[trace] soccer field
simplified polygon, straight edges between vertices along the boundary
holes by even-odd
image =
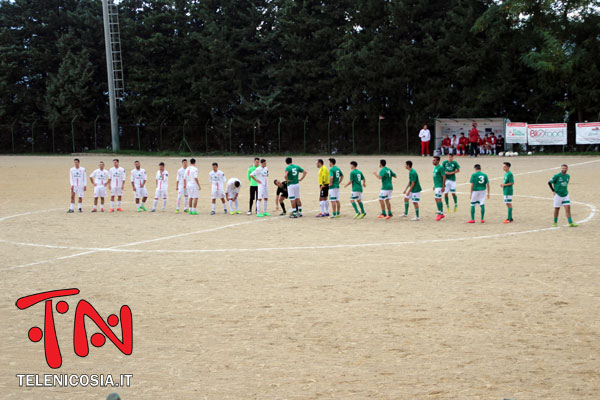
[[[276,216],[274,178],[283,179],[284,157],[267,157],[270,174],[270,217],[246,216],[249,195],[246,174],[253,157],[197,158],[201,189],[197,216],[175,213],[175,178],[180,158],[118,157],[127,173],[122,213],[91,213],[93,190],[88,182],[83,213],[69,214],[69,172],[73,157],[0,157],[0,242],[1,266],[0,391],[2,399],[102,399],[114,391],[124,399],[305,399],[309,398],[448,399],[597,399],[600,382],[600,285],[599,158],[577,156],[456,158],[462,169],[458,176],[459,210],[436,223],[431,158],[388,156],[388,166],[398,174],[392,205],[395,216],[389,220],[377,219],[380,183],[374,176],[380,156],[341,156],[336,159],[347,179],[353,159],[366,176],[365,219],[355,221],[349,200],[350,188],[341,188],[342,217],[336,220],[315,218],[319,208],[316,157],[294,157],[294,162],[309,172],[301,187],[304,215],[300,220]],[[88,357],[78,357],[73,350],[73,323],[76,301],[87,299],[104,319],[127,304],[133,313],[133,354],[124,356],[108,339],[102,348],[91,347]],[[35,344],[27,338],[30,327],[44,325],[44,304],[20,311],[15,305],[16,300],[29,294],[76,287],[82,292],[68,301],[71,309],[65,314],[53,313],[62,356],[62,368],[52,371],[45,362],[43,340]],[[133,374],[130,388],[73,387],[48,389],[19,387],[16,374]],[[148,193],[154,196],[154,174],[163,160],[170,175],[168,211],[136,213],[129,177],[136,158],[148,172]],[[240,215],[224,215],[221,205],[211,217],[208,176],[213,160],[227,176],[241,179]],[[552,228],[552,195],[546,181],[569,163],[571,208],[578,228],[568,228],[562,208],[558,228]],[[486,223],[466,224],[469,216],[469,178],[477,161],[491,180],[492,197],[486,204]],[[404,201],[401,194],[409,178],[403,162],[411,158],[423,186],[420,222],[400,217]],[[510,160],[515,177],[514,224],[503,224],[506,214],[501,187],[503,161]],[[112,155],[87,155],[79,157],[89,176],[102,159],[110,169]],[[88,319],[88,337],[100,330]]]

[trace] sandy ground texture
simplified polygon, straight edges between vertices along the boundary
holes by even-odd
[[[491,179],[492,196],[487,205],[486,224],[469,224],[468,180],[476,160],[460,156],[461,171],[458,176],[459,209],[440,222],[435,222],[431,158],[412,157],[422,183],[421,222],[401,218],[403,189],[408,179],[403,157],[387,157],[388,165],[400,176],[395,182],[394,217],[389,221],[377,219],[379,182],[370,174],[378,169],[378,157],[338,157],[338,164],[348,177],[350,160],[356,159],[367,178],[365,220],[352,220],[349,188],[341,189],[342,217],[335,220],[315,218],[318,202],[316,157],[298,157],[294,161],[309,171],[301,191],[305,216],[296,220],[275,216],[274,186],[270,184],[270,218],[247,216],[248,191],[246,173],[252,158],[218,158],[225,175],[242,179],[241,215],[210,215],[208,173],[214,158],[197,158],[202,186],[198,216],[174,213],[176,173],[180,159],[144,157],[140,159],[150,178],[149,193],[154,194],[154,177],[159,161],[164,161],[170,174],[168,211],[136,213],[130,185],[126,185],[124,213],[91,213],[92,193],[88,185],[83,213],[66,214],[69,201],[68,173],[73,157],[0,157],[0,163],[0,395],[1,399],[104,399],[110,392],[118,392],[122,399],[502,399],[598,399],[600,391],[600,225],[597,209],[600,205],[600,157],[511,157],[516,181],[513,224],[502,224],[507,214],[501,195],[502,160],[496,156],[477,159]],[[80,299],[89,300],[104,318],[126,304],[133,312],[133,355],[124,356],[110,341],[81,359],[73,351],[74,308]],[[28,340],[28,329],[43,325],[44,304],[19,311],[14,301],[29,294],[64,288],[78,288],[82,293],[66,300],[72,308],[64,315],[53,312],[64,365],[52,371],[45,363],[43,343]],[[53,374],[133,374],[130,388],[20,388],[16,374]],[[579,228],[568,228],[562,210],[559,228],[552,228],[552,200],[546,183],[564,161],[570,164],[572,209]],[[80,157],[89,174],[102,158],[110,167],[112,156],[88,155]],[[283,157],[268,158],[271,179],[283,177]],[[120,157],[129,177],[134,158]],[[100,330],[87,319],[88,336]]]

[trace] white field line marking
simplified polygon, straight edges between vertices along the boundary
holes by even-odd
[[[42,264],[54,261],[77,257],[102,251],[124,251],[119,249],[132,246],[197,234],[202,233],[215,231],[243,225],[261,222],[277,220],[282,217],[274,217],[274,218],[242,222],[209,229],[184,233],[124,244],[108,248],[91,248],[87,251],[57,258],[26,264],[9,267],[8,269],[15,269]],[[334,245],[330,247],[325,246],[277,248],[265,248],[262,250],[292,250],[346,247],[364,247],[373,246],[410,244],[416,242],[395,242],[391,243],[350,245]],[[249,249],[209,249],[205,250],[195,249],[190,250],[154,250],[154,252],[206,252],[245,251]],[[491,236],[454,239],[450,240],[444,239],[440,239],[429,241],[423,241],[419,243],[435,243],[448,241],[498,237],[492,234]],[[596,208],[593,204],[582,203],[571,201],[575,204],[583,204],[587,206],[591,209],[590,215],[582,222],[587,222],[593,218],[596,212]],[[532,233],[558,228],[544,228],[542,229],[509,233],[504,233],[499,235],[512,235],[524,233]],[[551,171],[560,167],[545,169],[516,174],[515,176]],[[29,244],[38,247],[61,248],[77,249],[84,249],[86,248],[69,247]],[[1,221],[12,217],[57,210],[53,209],[51,210],[45,210],[5,217],[0,220]],[[571,166],[585,165],[591,163],[600,162],[600,160],[591,160],[584,162],[571,164]],[[126,252],[147,252],[150,250],[126,250]],[[17,244],[22,243],[12,242],[0,239],[1,242]],[[363,203],[377,202],[378,199],[364,201]],[[457,186],[470,184],[468,182],[457,184]],[[497,177],[489,180],[496,180],[501,179],[504,177]],[[421,192],[428,192],[432,190],[428,189]],[[308,212],[315,212],[315,209]],[[343,206],[350,206],[346,204]]]

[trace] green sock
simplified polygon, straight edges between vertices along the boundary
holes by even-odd
[[[449,208],[449,198],[450,197],[446,196],[444,197],[446,206]]]
[[[558,222],[558,218],[554,218],[554,223],[557,223]]]
[[[512,211],[513,211],[512,207],[510,208],[508,208],[508,219],[511,220],[512,220]]]
[[[388,216],[392,216],[392,213],[390,209],[388,212]]]
[[[419,215],[419,209],[417,208],[415,210],[416,216],[418,219]]]
[[[452,194],[455,206],[459,205],[458,204],[458,202],[457,195],[453,193],[454,194]]]
[[[359,204],[361,211],[364,215],[365,211],[364,213],[364,207],[362,202],[359,202]]]
[[[408,215],[409,203],[407,202],[405,202],[404,205],[405,212],[403,213],[406,215]]]
[[[437,208],[438,208],[438,212],[439,214],[443,214],[443,205],[441,201],[440,202],[436,202]]]
[[[351,203],[356,213],[358,214],[358,208],[355,202],[353,202]]]
[[[475,207],[473,204],[471,207],[471,220],[474,220],[475,216]]]
[[[480,206],[481,210],[481,220],[484,220],[485,210],[485,206],[483,205]]]
[[[384,208],[382,211],[382,215],[385,216],[386,216],[386,211]]]
[[[302,206],[298,207],[298,211],[301,215],[302,211],[302,207],[300,207]]]
[[[572,218],[570,217],[568,217],[568,220],[569,224],[572,224],[573,222]]]

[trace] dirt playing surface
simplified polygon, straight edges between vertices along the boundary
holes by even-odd
[[[136,213],[129,177],[134,157],[119,157],[127,175],[122,213],[91,213],[93,191],[89,182],[82,213],[66,214],[69,203],[69,172],[73,157],[0,157],[0,297],[0,399],[104,399],[110,392],[118,392],[122,399],[305,399],[309,398],[450,399],[597,399],[600,386],[600,219],[598,213],[600,157],[486,157],[477,159],[491,180],[492,196],[486,205],[486,224],[469,224],[468,180],[476,160],[458,156],[461,171],[458,175],[459,210],[436,223],[431,158],[412,157],[424,191],[421,198],[421,222],[399,217],[403,210],[401,193],[408,180],[403,157],[386,157],[389,167],[400,176],[394,182],[393,219],[377,220],[380,183],[370,174],[377,170],[379,157],[338,157],[338,164],[348,178],[350,160],[356,159],[367,180],[364,198],[367,217],[361,220],[352,219],[349,188],[341,188],[342,217],[335,220],[314,218],[319,209],[316,157],[294,157],[294,162],[309,171],[300,187],[305,217],[296,220],[276,216],[274,184],[269,184],[271,217],[246,216],[249,198],[246,171],[253,158],[198,158],[201,189],[197,216],[174,213],[176,197],[175,178],[180,159],[137,156],[149,175],[148,190],[153,197],[158,161],[164,161],[170,176],[168,211]],[[73,352],[73,321],[78,300],[87,299],[105,319],[126,303],[133,312],[133,355],[124,356],[110,341],[81,359]],[[43,327],[44,304],[20,311],[14,304],[21,296],[63,288],[78,288],[82,293],[67,300],[71,308],[65,315],[53,313],[64,364],[54,371],[45,364],[43,340],[35,344],[26,337],[31,326]],[[21,388],[15,374],[133,374],[130,388]],[[241,215],[224,215],[220,204],[214,217],[210,215],[208,173],[216,160],[228,178],[239,177],[243,184],[240,199]],[[559,228],[552,228],[552,195],[546,183],[564,161],[570,165],[572,211],[579,228],[567,228],[564,210],[560,213]],[[500,186],[503,160],[510,160],[515,177],[514,224],[502,224],[507,215]],[[110,169],[112,156],[80,156],[89,176],[102,159]],[[283,157],[267,157],[271,180],[283,177]],[[100,330],[88,319],[88,337]]]

